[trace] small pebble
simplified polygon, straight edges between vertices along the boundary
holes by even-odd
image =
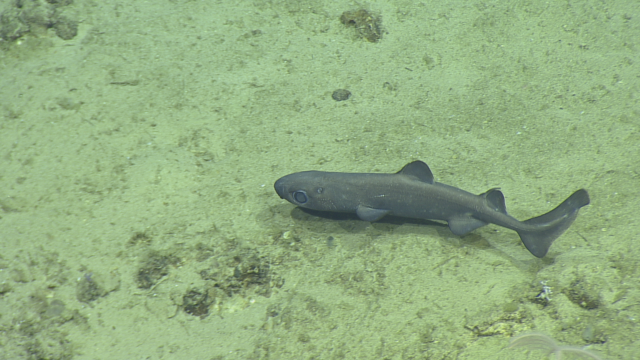
[[[347,100],[349,99],[351,95],[350,91],[349,91],[345,89],[338,89],[333,92],[332,97],[335,101],[342,101]]]

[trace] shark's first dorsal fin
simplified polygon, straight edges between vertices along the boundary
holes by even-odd
[[[398,173],[403,175],[414,176],[419,180],[426,183],[434,184],[434,177],[430,169],[427,164],[421,161],[417,160],[410,163],[404,166]]]

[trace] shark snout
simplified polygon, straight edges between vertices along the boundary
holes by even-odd
[[[277,180],[274,185],[274,188],[279,197],[283,199],[286,199],[287,190],[286,189],[286,185],[283,178],[281,178]]]

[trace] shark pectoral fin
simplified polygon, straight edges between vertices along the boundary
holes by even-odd
[[[487,223],[483,221],[474,218],[470,215],[465,214],[454,217],[447,219],[450,230],[456,235],[462,236],[474,230],[483,226],[487,225]]]
[[[381,209],[377,209],[360,205],[356,208],[356,214],[361,220],[373,222],[380,219],[389,213],[389,210]]]

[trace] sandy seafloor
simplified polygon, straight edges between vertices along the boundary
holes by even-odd
[[[36,24],[17,39],[0,41],[0,359],[542,359],[543,352],[507,348],[511,337],[533,331],[597,352],[604,359],[638,359],[640,306],[640,3],[633,1],[366,1],[76,1],[57,10],[79,23],[78,35],[66,41]],[[505,193],[509,213],[522,220],[547,212],[580,187],[588,189],[592,200],[544,259],[534,258],[522,245],[516,233],[490,224],[461,239],[442,226],[420,222],[389,221],[371,224],[351,218],[329,219],[308,215],[275,195],[273,181],[295,171],[394,172],[417,158],[429,164],[437,180],[478,194],[497,186]],[[363,8],[381,19],[382,39],[368,43],[339,20],[343,12]],[[352,98],[338,102],[331,96],[335,89],[349,89]],[[0,10],[20,14],[15,2],[4,1]],[[46,9],[49,3],[30,0],[29,8]],[[547,298],[539,297],[545,283],[552,291]]]

